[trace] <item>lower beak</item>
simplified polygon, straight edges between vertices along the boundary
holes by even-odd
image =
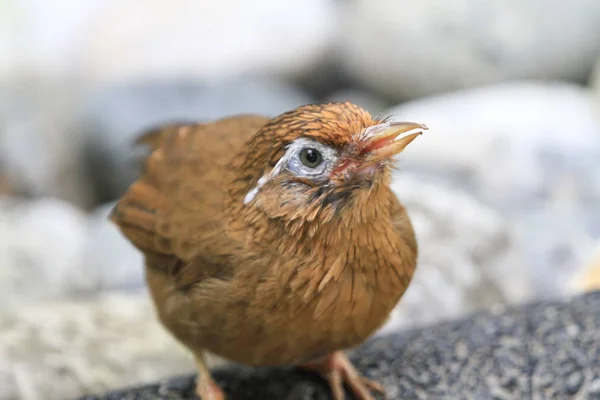
[[[360,143],[360,154],[363,158],[364,164],[370,164],[388,159],[402,152],[415,138],[423,133],[422,131],[428,129],[426,125],[410,122],[392,122],[374,126],[367,129],[365,138]],[[400,135],[415,130],[420,131],[401,137]]]

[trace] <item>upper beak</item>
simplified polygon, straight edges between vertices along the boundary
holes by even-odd
[[[410,122],[391,122],[373,126],[365,130],[365,136],[360,142],[360,154],[363,158],[363,163],[367,164],[371,164],[388,159],[404,150],[408,144],[412,142],[415,138],[423,133],[422,131],[428,129],[426,125]],[[417,129],[420,131],[401,137],[399,135]]]

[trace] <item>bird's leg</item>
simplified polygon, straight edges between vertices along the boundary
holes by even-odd
[[[342,351],[337,351],[318,361],[302,364],[299,367],[317,372],[321,375],[328,381],[334,400],[344,400],[344,395],[343,384],[345,383],[349,388],[354,396],[358,400],[375,400],[369,391],[373,391],[381,394],[386,398],[385,388],[379,383],[361,376],[346,355]]]
[[[208,368],[204,359],[204,355],[202,353],[195,355],[195,360],[198,376],[196,386],[196,394],[203,400],[226,400],[226,396],[220,387],[214,380],[211,373]]]

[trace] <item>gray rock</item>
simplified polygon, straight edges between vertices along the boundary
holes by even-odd
[[[428,398],[459,399],[558,399],[575,398],[600,399],[600,291],[565,302],[547,302],[474,314],[469,318],[372,340],[356,351],[352,359],[363,374],[384,383],[390,399],[424,399]],[[231,399],[266,399],[313,400],[330,398],[325,383],[311,374],[294,370],[231,368],[215,372],[215,378]],[[143,387],[112,392],[105,395],[85,396],[80,400],[168,399],[173,400],[194,399],[194,376],[186,376]]]
[[[394,329],[420,326],[446,319],[455,318],[477,310],[499,304],[519,303],[530,299],[534,291],[533,277],[525,264],[525,254],[518,244],[514,227],[497,212],[458,188],[433,179],[400,171],[393,179],[392,189],[405,206],[412,220],[419,244],[419,257],[417,271],[406,293],[395,310],[382,332],[386,333]]]
[[[292,86],[278,81],[257,78],[232,81],[213,85],[188,82],[142,83],[111,87],[91,95],[85,105],[80,125],[86,141],[86,151],[92,172],[98,185],[98,197],[100,201],[108,201],[120,196],[136,176],[138,171],[135,158],[141,154],[132,150],[132,142],[143,130],[159,124],[175,121],[205,121],[220,118],[224,116],[243,113],[257,113],[269,116],[274,116],[302,104],[311,103],[311,98]]]
[[[357,0],[348,3],[343,31],[344,64],[355,79],[372,89],[396,99],[407,99],[486,84],[517,79],[549,79],[585,81],[600,50],[600,3],[595,0],[560,1],[536,0],[497,2],[468,2],[458,3],[441,0],[430,0],[417,3],[407,0]]]
[[[0,309],[8,309],[26,303],[45,300],[73,294],[85,289],[90,283],[86,276],[81,274],[81,267],[85,262],[85,250],[87,226],[87,218],[83,212],[70,204],[56,199],[48,198],[29,200],[7,197],[0,197],[0,271]]]
[[[34,80],[30,80],[25,83],[17,80],[10,85],[0,86],[0,120],[2,124],[0,131],[0,172],[16,192],[36,196],[47,196],[58,197],[82,206],[88,205],[90,200],[80,161],[83,141],[78,133],[71,130],[69,125],[74,107],[73,88],[64,89],[59,82],[47,82],[41,83]]]
[[[535,281],[537,295],[556,295],[569,293],[568,283],[590,257],[596,239],[600,238],[600,139],[600,113],[591,100],[591,92],[581,87],[564,83],[534,82],[517,82],[486,87],[418,100],[399,105],[387,112],[399,120],[414,120],[427,124],[431,129],[401,154],[401,167],[424,176],[435,176],[471,193],[500,212],[516,226],[519,242],[527,256],[527,264]]]

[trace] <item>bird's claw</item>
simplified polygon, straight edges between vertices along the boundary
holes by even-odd
[[[343,383],[347,385],[354,396],[358,400],[375,400],[371,393],[374,392],[381,394],[385,400],[387,398],[385,388],[378,382],[362,376],[360,374],[352,364],[345,354],[341,352],[335,352],[321,361],[303,364],[299,367],[314,371],[321,375],[328,381],[334,400],[344,400],[344,396]]]
[[[361,377],[362,383],[365,386],[371,391],[375,392],[379,394],[383,397],[384,400],[387,400],[387,394],[385,389],[383,385],[377,381],[369,379],[365,377]]]

